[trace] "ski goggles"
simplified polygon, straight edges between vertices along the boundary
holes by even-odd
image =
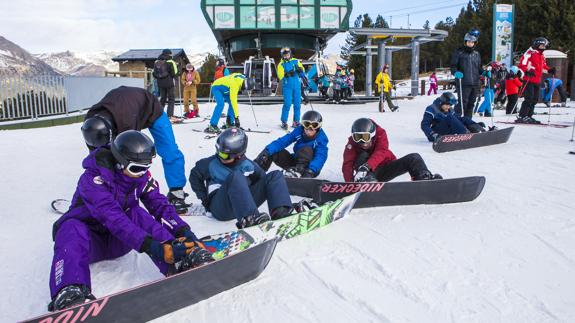
[[[321,128],[322,124],[321,122],[311,121],[307,120],[303,120],[301,123],[301,124],[304,128],[305,129],[311,129],[316,130],[320,128]]]
[[[151,166],[151,163],[147,164],[143,164],[134,162],[130,162],[126,167],[125,169],[132,175],[136,176],[140,176],[146,173]]]
[[[352,138],[354,142],[359,143],[363,142],[364,143],[369,143],[371,140],[372,134],[368,132],[354,132],[356,133],[352,133]]]
[[[236,154],[232,153],[227,153],[220,151],[218,151],[217,156],[223,160],[229,160],[243,157],[243,153]]]

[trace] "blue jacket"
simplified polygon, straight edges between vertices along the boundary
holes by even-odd
[[[466,126],[476,123],[472,119],[456,115],[453,109],[451,108],[445,113],[440,109],[441,103],[438,97],[431,105],[427,107],[424,113],[423,118],[421,122],[421,128],[424,133],[430,142],[434,140],[432,134],[438,131],[434,131],[434,126],[447,117],[451,115],[456,117]]]
[[[321,128],[313,139],[305,138],[303,126],[299,126],[289,133],[277,139],[265,147],[270,155],[272,155],[284,149],[295,142],[294,149],[294,153],[305,146],[310,146],[314,151],[314,157],[309,165],[309,169],[313,171],[317,175],[319,174],[327,159],[328,153],[328,148],[327,146],[329,141],[325,132]]]
[[[301,83],[300,78],[305,78],[304,69],[302,63],[298,60],[294,58],[289,58],[291,59],[287,61],[283,59],[280,62],[277,69],[277,73],[278,77],[282,82],[282,86],[285,88],[301,88]]]
[[[239,170],[253,183],[265,177],[265,171],[252,161],[244,157],[244,158],[229,165],[224,165],[216,155],[198,160],[190,173],[189,180],[191,186],[198,199],[200,199],[205,207],[209,206],[209,201],[213,195],[224,183],[229,175],[234,171]]]

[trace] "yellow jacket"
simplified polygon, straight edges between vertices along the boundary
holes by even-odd
[[[378,92],[381,90],[382,84],[383,82],[383,91],[386,92],[390,92],[392,88],[392,86],[389,75],[386,73],[380,72],[377,76],[375,82],[377,84]]]
[[[239,114],[237,102],[238,93],[242,88],[243,85],[246,78],[243,74],[239,73],[233,73],[229,75],[219,78],[212,83],[212,90],[217,89],[215,88],[223,89],[225,94],[229,94],[232,108],[236,117],[239,117]]]
[[[192,79],[192,83],[189,85],[186,84],[187,80],[187,76],[188,72],[186,71],[184,71],[181,76],[181,82],[184,87],[190,87],[188,86],[195,87],[201,82],[201,79],[199,74],[197,71],[193,71]]]

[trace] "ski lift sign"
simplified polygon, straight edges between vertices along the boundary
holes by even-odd
[[[508,68],[513,65],[513,35],[514,13],[514,5],[502,4],[494,4],[493,25],[493,33],[492,56],[492,60],[498,62],[505,63]]]

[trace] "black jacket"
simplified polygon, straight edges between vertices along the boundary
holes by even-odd
[[[174,87],[174,78],[178,75],[178,71],[177,64],[173,60],[171,56],[172,55],[162,54],[158,57],[158,61],[164,61],[164,67],[167,71],[169,76],[162,78],[156,78],[158,87],[163,88],[170,88]]]
[[[480,75],[484,72],[481,63],[481,58],[479,52],[471,48],[465,46],[458,49],[453,53],[450,66],[451,68],[451,73],[455,75],[455,72],[459,71],[463,73],[462,86],[480,86]]]
[[[158,100],[149,92],[143,89],[134,87],[121,86],[107,93],[101,101],[92,106],[88,112],[86,118],[99,114],[105,115],[112,118],[118,134],[127,130],[136,130],[140,131],[151,126],[162,114],[163,110]]]

